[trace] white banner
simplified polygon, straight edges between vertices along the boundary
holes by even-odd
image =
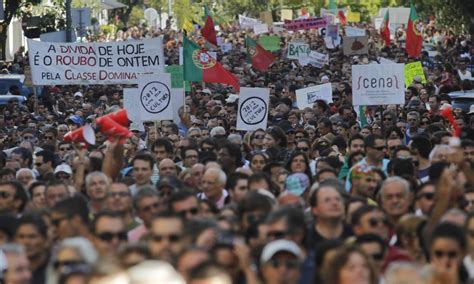
[[[288,44],[287,57],[289,59],[298,59],[303,55],[307,56],[309,54],[310,50],[309,44],[308,44],[304,42],[291,42]]]
[[[316,67],[319,68],[323,67],[325,65],[329,65],[329,55],[327,54],[323,54],[315,51],[311,51],[308,56],[310,60],[310,64],[311,64]]]
[[[268,27],[268,25],[266,24],[257,24],[253,26],[254,34],[257,35],[267,33],[269,32]]]
[[[314,104],[317,100],[323,100],[328,103],[332,103],[332,86],[330,82],[325,84],[319,85],[296,90],[296,99],[298,108],[302,110],[308,107],[312,108]]]
[[[158,37],[151,39],[119,42],[69,43],[53,43],[28,40],[29,60],[32,72],[33,83],[37,85],[100,84],[136,84],[140,74],[164,72],[164,60],[162,38]]]
[[[139,88],[130,88],[124,89],[124,107],[129,113],[130,120],[137,122],[163,120],[169,120],[173,119],[173,107],[171,83],[171,77],[169,73],[163,73],[161,74],[153,74],[139,75]]]
[[[253,26],[257,24],[261,24],[261,22],[257,19],[248,17],[241,15],[239,15],[239,24],[241,27],[242,28],[253,28]]]
[[[265,129],[267,128],[267,122],[269,106],[269,89],[265,88],[246,88],[242,87],[240,90],[238,111],[237,118],[237,130],[247,130],[245,131],[255,130],[260,128]]]
[[[349,37],[365,36],[366,34],[366,30],[364,29],[357,28],[346,26],[345,29],[346,36]]]
[[[370,65],[352,65],[352,83],[353,105],[374,105],[405,104],[404,74],[404,64],[372,64]]]

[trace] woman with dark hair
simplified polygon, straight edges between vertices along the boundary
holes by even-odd
[[[344,246],[337,250],[335,254],[330,261],[323,275],[324,283],[331,284],[378,284],[378,277],[371,260],[358,246]]]
[[[311,184],[312,182],[312,175],[310,167],[309,162],[308,156],[303,152],[295,151],[297,152],[293,152],[286,164],[285,168],[291,173],[303,173],[307,175],[310,181]]]
[[[263,152],[259,151],[255,151],[250,154],[251,155],[249,161],[249,166],[253,173],[255,173],[262,172],[264,167],[267,164],[268,160],[268,156]]]
[[[279,126],[274,126],[267,129],[263,142],[263,149],[267,152],[271,153],[270,156],[274,159],[272,160],[277,160],[281,161],[286,160],[288,154],[287,145],[288,147],[287,138],[285,132]]]
[[[395,126],[391,126],[385,130],[385,139],[394,139],[398,138],[402,140],[403,141],[405,141],[405,136],[401,130],[397,127]]]

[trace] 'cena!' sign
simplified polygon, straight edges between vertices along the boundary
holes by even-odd
[[[139,74],[164,72],[164,64],[162,42],[161,38],[155,38],[146,40],[121,42],[99,43],[56,43],[40,42],[29,40],[29,58],[32,74],[33,84],[38,85],[93,84],[137,84]]]
[[[404,64],[371,64],[369,65],[352,65],[352,81],[353,103],[355,105],[376,105],[399,104],[405,104],[404,85]]]

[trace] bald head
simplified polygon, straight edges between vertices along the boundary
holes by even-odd
[[[170,158],[165,158],[160,162],[158,166],[160,178],[167,176],[177,176],[177,170],[176,165],[173,160],[169,159]]]

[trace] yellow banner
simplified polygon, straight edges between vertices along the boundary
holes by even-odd
[[[417,61],[417,62],[410,63],[405,65],[404,71],[405,79],[405,86],[407,87],[411,85],[413,81],[414,77],[418,76],[420,77],[423,84],[427,82],[421,62]]]
[[[348,22],[353,22],[357,23],[360,22],[360,12],[354,12],[348,11],[347,17],[346,17]]]

